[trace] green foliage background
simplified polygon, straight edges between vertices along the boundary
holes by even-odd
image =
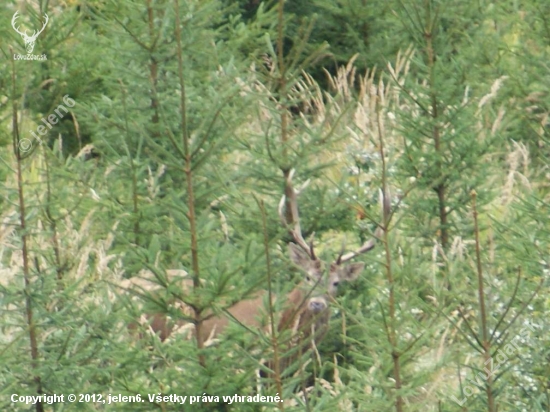
[[[187,331],[163,341],[145,332],[140,340],[127,328],[145,312],[164,313],[176,321],[184,318],[177,304],[218,312],[266,287],[270,277],[277,294],[287,293],[302,276],[290,264],[285,247],[290,238],[278,220],[277,207],[283,193],[285,173],[294,168],[296,187],[310,180],[299,200],[304,237],[314,234],[321,257],[332,262],[343,246],[352,251],[374,236],[379,238],[373,252],[356,257],[367,265],[359,281],[343,286],[333,304],[330,331],[314,353],[307,352],[291,369],[282,386],[283,405],[199,403],[192,410],[498,411],[550,410],[548,297],[550,217],[549,209],[550,3],[541,0],[519,2],[394,0],[385,2],[312,0],[296,2],[202,0],[177,2],[165,0],[8,1],[0,11],[0,161],[0,410],[31,410],[31,406],[11,403],[10,396],[60,393],[218,395],[276,394],[277,388],[255,379],[274,346],[268,335],[234,325],[212,346],[201,348]],[[47,12],[50,22],[37,39],[34,54],[47,54],[47,61],[14,60],[13,53],[25,54],[22,40],[9,23],[18,9],[23,28],[33,31]],[[44,405],[47,410],[189,410],[171,402]],[[68,95],[77,103],[38,141],[31,135]],[[205,285],[184,292],[165,270],[178,268],[201,278]],[[154,273],[155,291],[133,292],[123,285],[144,272]],[[487,363],[505,351],[509,354],[490,380],[479,378]],[[32,141],[29,151],[17,150],[20,138]],[[179,7],[181,37],[177,39],[175,8]],[[197,236],[197,262],[192,253],[192,233]]]

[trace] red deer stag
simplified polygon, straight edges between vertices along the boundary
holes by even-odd
[[[300,192],[308,183],[304,184],[300,190],[295,190],[292,184],[294,169],[287,176],[285,183],[285,193],[279,204],[279,215],[282,222],[289,232],[296,243],[289,243],[289,249],[290,257],[294,264],[303,269],[306,275],[306,282],[303,282],[290,293],[287,298],[288,304],[284,309],[278,324],[278,332],[282,333],[290,328],[291,334],[283,344],[283,349],[289,349],[298,354],[319,343],[327,332],[330,318],[329,302],[336,296],[339,284],[355,280],[364,269],[365,263],[358,263],[344,264],[360,254],[370,251],[374,248],[375,240],[371,239],[364,244],[356,251],[344,255],[342,251],[334,262],[330,263],[327,274],[323,263],[315,254],[313,240],[307,243],[303,236],[300,223],[297,198]],[[295,360],[298,355],[284,357],[278,368],[281,373]]]
[[[285,342],[281,342],[283,350],[299,347],[298,352],[318,343],[326,333],[330,316],[329,302],[336,294],[339,283],[355,280],[364,269],[365,263],[344,264],[359,255],[373,249],[375,244],[374,239],[369,240],[356,251],[344,255],[342,251],[336,260],[329,265],[327,272],[323,263],[316,255],[312,241],[308,244],[303,237],[299,219],[297,199],[299,192],[295,190],[292,184],[293,171],[288,174],[285,184],[285,193],[279,205],[279,216],[296,243],[289,243],[288,248],[291,261],[305,272],[305,279],[289,293],[283,303],[274,307],[281,308],[280,314],[276,315],[277,329],[280,334],[290,331]],[[240,301],[227,309],[227,316],[205,314],[201,329],[201,340],[206,343],[224,331],[233,319],[237,323],[251,329],[263,328],[267,323],[266,304],[267,292],[261,291],[251,298]],[[173,325],[169,325],[166,316],[162,314],[148,315],[148,326],[164,341],[173,331]],[[280,366],[281,373],[294,360],[295,356],[284,356]],[[188,279],[182,286],[189,291],[192,282]],[[179,321],[176,325],[189,325],[188,321]],[[268,361],[269,368],[274,365]],[[191,312],[185,311],[190,318]],[[287,213],[285,218],[285,204]]]

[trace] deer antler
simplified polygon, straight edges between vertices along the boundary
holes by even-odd
[[[27,34],[28,29],[27,31],[26,29],[24,33],[19,30],[19,25],[17,28],[16,25],[16,21],[19,16],[17,11],[16,11],[12,18],[12,26],[16,32],[22,36],[25,36],[31,38],[35,38],[40,34],[42,33],[46,26],[49,20],[49,18],[47,14],[45,12],[44,16],[45,20],[43,24],[43,26],[37,33],[35,29],[30,37]]]
[[[24,35],[26,35],[26,32],[24,33],[21,32],[18,27],[15,26],[17,18],[18,18],[18,11],[16,11],[12,18],[12,26],[17,33],[23,36]]]
[[[297,191],[293,188],[292,179],[295,171],[293,168],[288,174],[285,183],[285,193],[280,200],[278,210],[280,218],[283,224],[289,231],[295,241],[303,250],[309,254],[312,259],[316,259],[314,251],[313,242],[312,239],[309,244],[304,240],[302,233],[299,216],[297,198],[301,191],[305,189],[310,182],[309,178]],[[288,211],[292,222],[287,222],[284,211],[287,199],[289,208]],[[293,228],[289,227],[293,224]]]
[[[375,238],[371,238],[355,251],[348,253],[344,255],[344,247],[335,262],[336,265],[340,265],[340,264],[348,261],[363,253],[365,253],[371,250],[375,247],[376,239],[382,235],[382,231],[379,227],[375,232]]]
[[[33,32],[33,36],[31,37],[36,37],[40,34],[42,33],[46,26],[49,20],[49,18],[47,14],[45,13],[44,15],[45,21],[42,28],[36,34],[34,30]]]

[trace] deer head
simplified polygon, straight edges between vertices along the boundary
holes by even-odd
[[[49,20],[48,15],[44,13],[44,20],[43,27],[38,31],[33,31],[33,34],[29,36],[26,29],[25,32],[20,31],[19,27],[16,27],[16,21],[18,17],[18,11],[16,11],[12,19],[12,26],[17,33],[21,35],[24,41],[26,50],[28,54],[32,53],[35,46],[36,39],[44,30]]]

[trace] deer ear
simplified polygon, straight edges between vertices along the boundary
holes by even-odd
[[[348,281],[352,281],[356,279],[361,273],[364,269],[365,265],[365,263],[361,262],[359,263],[353,263],[348,265],[343,268],[342,275],[342,280]]]
[[[289,254],[292,262],[298,266],[303,268],[308,269],[311,263],[311,259],[309,255],[305,252],[297,245],[294,243],[288,243],[289,250]]]

